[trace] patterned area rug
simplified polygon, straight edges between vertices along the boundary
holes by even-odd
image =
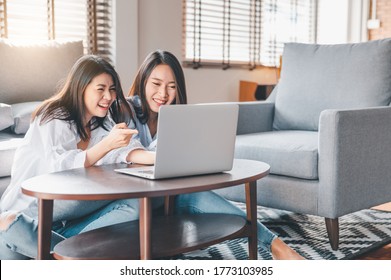
[[[352,259],[373,249],[378,248],[386,244],[391,242],[391,212],[380,211],[376,210],[365,210],[344,216],[340,218],[340,243],[338,251],[333,251],[330,247],[325,226],[324,218],[308,215],[297,214],[287,211],[265,208],[258,206],[258,219],[270,229],[279,235],[283,241],[289,245],[306,258],[312,260],[327,260]],[[224,242],[207,248],[176,256],[171,259],[205,259],[244,260],[248,259],[248,250],[247,239],[243,238]],[[271,254],[259,248],[258,255],[258,259],[262,259],[267,260],[271,259]],[[244,204],[236,203],[239,207],[244,208]]]

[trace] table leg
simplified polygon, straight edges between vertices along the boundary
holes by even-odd
[[[151,259],[152,255],[151,236],[151,220],[152,214],[151,199],[147,197],[143,197],[145,198],[140,198],[140,216],[139,220],[140,240],[140,259],[142,260],[146,260]]]
[[[258,255],[257,252],[258,247],[257,232],[257,206],[256,199],[257,201],[256,185],[256,181],[252,181],[254,182],[249,182],[245,184],[246,200],[246,205],[247,219],[250,225],[250,235],[248,239],[249,249],[249,259],[256,260]]]
[[[38,215],[39,213],[38,222],[38,246],[37,259],[41,260],[44,259],[50,259],[51,236],[51,232],[53,215],[53,200],[38,199]]]
[[[165,215],[173,215],[174,213],[175,200],[175,196],[165,196],[164,211]]]

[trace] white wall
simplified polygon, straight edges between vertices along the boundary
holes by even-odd
[[[115,48],[114,57],[114,61],[115,67],[120,76],[125,95],[129,89],[138,67],[138,0],[115,0],[113,3],[114,18],[113,27],[113,40]]]
[[[140,64],[148,53],[159,48],[170,51],[182,60],[182,0],[116,0],[116,33],[115,41],[117,50],[116,57],[116,67],[121,77],[125,92],[128,90]],[[237,101],[239,93],[239,81],[244,80],[267,84],[275,82],[276,78],[275,71],[236,69],[223,70],[214,68],[201,68],[196,70],[191,68],[184,68],[188,92],[188,99],[189,103]],[[357,31],[353,31],[352,27],[357,29],[357,12],[351,12],[352,6],[357,7],[357,2],[364,2],[369,0],[320,0],[322,13],[320,21],[323,29],[321,43],[342,43],[352,41],[357,41]],[[325,19],[331,19],[328,23]]]

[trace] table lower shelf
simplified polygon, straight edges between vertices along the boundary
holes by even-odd
[[[152,218],[152,258],[158,258],[172,256],[202,248],[231,239],[248,236],[247,223],[246,219],[240,216],[227,214],[200,214],[196,215],[184,215],[160,216]],[[94,230],[80,234],[65,240],[56,245],[54,249],[54,258],[59,259],[72,259],[76,260],[85,259],[99,259],[103,260],[116,259],[140,259],[139,220],[135,221],[118,224]]]

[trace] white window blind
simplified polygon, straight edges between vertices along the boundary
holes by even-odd
[[[3,1],[6,3],[7,29],[8,39],[19,40],[34,40],[36,41],[48,39],[48,15],[47,0],[36,0],[32,1],[18,0]]]
[[[54,5],[55,31],[55,39],[79,39],[86,40],[88,28],[87,3],[86,1],[74,0],[55,0]]]
[[[283,44],[287,42],[316,43],[316,0],[283,0],[263,0],[261,3],[261,17],[262,21],[261,26],[261,44],[260,61],[262,65],[270,66],[279,65],[279,58],[283,50]]]
[[[92,13],[94,16],[94,24],[90,25],[91,29],[96,29],[92,32],[90,32],[90,37],[95,36],[94,38],[90,38],[90,41],[95,43],[95,48],[101,56],[106,57],[109,61],[113,61],[112,38],[112,25],[113,19],[111,11],[112,11],[112,0],[95,0],[95,5],[92,6],[96,10]],[[91,4],[89,8],[91,9]]]
[[[0,37],[12,40],[21,40],[31,42],[56,39],[65,40],[83,40],[85,49],[85,53],[93,53],[101,55],[112,62],[111,27],[112,16],[111,12],[112,6],[111,4],[112,0],[9,0],[0,0]]]
[[[184,10],[183,30],[185,63],[197,68],[203,65],[221,65],[223,69],[238,65],[241,66],[245,65],[251,69],[259,65],[268,66],[278,66],[284,42],[304,42],[308,43],[315,42],[316,32],[316,0],[184,0],[183,6]]]

